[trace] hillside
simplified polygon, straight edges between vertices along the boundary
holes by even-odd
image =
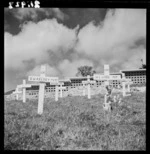
[[[27,103],[23,103],[20,101],[7,101],[5,104],[5,128],[4,149],[11,150],[145,150],[146,148],[146,131],[145,124],[146,119],[145,115],[146,113],[145,105],[146,107],[145,94],[146,93],[134,92],[131,97],[125,97],[123,100],[123,105],[116,107],[109,115],[105,115],[103,110],[102,105],[104,101],[104,96],[100,94],[92,96],[92,97],[89,101],[86,96],[75,96],[73,97],[69,96],[61,99],[57,102],[54,101],[54,99],[45,99],[44,107],[44,111],[42,115],[37,115],[37,100],[27,101]]]

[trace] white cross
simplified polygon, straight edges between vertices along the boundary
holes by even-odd
[[[125,78],[125,74],[123,73],[122,72],[122,77],[121,79],[120,75],[109,75],[109,65],[104,65],[104,75],[96,74],[93,75],[93,79],[96,80],[105,80],[105,85],[109,85],[109,80],[119,80],[123,83],[122,84],[123,89],[122,87],[123,96],[129,96],[129,94],[127,95],[125,90],[125,86],[127,82],[128,81],[130,80]]]
[[[51,85],[55,85],[55,101],[58,101],[58,92],[60,89],[60,97],[62,97],[62,90],[67,88],[65,87],[63,87],[61,86],[65,84],[61,82],[56,82],[54,83],[50,83]],[[60,87],[57,86],[61,85],[60,86]]]
[[[21,94],[23,92],[18,90],[18,87],[19,89],[18,85],[13,93],[14,94],[16,94],[16,100],[20,99],[19,98],[19,94]]]
[[[120,75],[110,75],[109,69],[109,65],[104,65],[104,75],[98,74],[94,74],[93,77],[94,80],[104,80],[105,82],[104,83],[105,87],[109,85],[109,81],[112,80],[120,80],[121,79]],[[104,96],[104,106],[108,106],[106,105],[107,101],[106,103],[107,97],[106,93]]]
[[[88,94],[88,99],[92,98],[91,97],[90,86],[90,84],[95,84],[97,82],[95,81],[90,81],[90,76],[88,74],[87,79],[87,81],[82,81],[83,84],[87,84]]]
[[[29,75],[28,80],[31,81],[39,82],[39,90],[38,105],[38,114],[42,114],[43,112],[44,97],[45,85],[46,82],[57,82],[58,80],[58,78],[56,77],[46,77],[45,72],[46,74],[46,67],[47,66],[43,65],[41,67],[41,72],[40,76],[30,76]]]
[[[105,85],[109,85],[109,80],[120,80],[121,79],[120,75],[110,75],[109,70],[109,65],[104,65],[104,75],[98,74],[94,74],[93,77],[94,80],[104,80],[105,81]]]
[[[31,87],[31,85],[30,84],[26,84],[26,80],[23,80],[23,84],[18,86],[18,87],[23,89],[23,101],[25,104],[26,100],[26,88]]]
[[[131,79],[127,79],[126,80],[125,75],[126,74],[122,73],[122,77],[121,81],[122,83],[122,87],[123,97],[132,95],[130,94],[126,94],[126,87],[125,89],[126,84],[130,85],[128,84],[131,83]],[[129,90],[129,89],[128,88],[128,90]]]
[[[126,82],[126,83],[128,87],[127,90],[128,92],[132,92],[130,90],[130,85],[134,83],[131,81],[131,79]]]
[[[59,83],[60,87],[57,88],[60,90],[60,96],[62,99],[62,93],[63,89],[66,89],[66,87],[61,86],[64,85],[64,83],[60,83],[60,85]]]
[[[63,84],[64,86],[64,82],[70,82],[72,81],[68,78],[64,78],[66,79],[60,79],[59,81],[60,85],[59,83],[60,86],[58,90],[60,90],[60,97],[62,97],[62,90],[65,89],[66,89],[66,87],[62,87]],[[62,84],[62,85],[61,86],[61,84]]]
[[[83,96],[85,96],[85,85],[82,80],[83,88]]]

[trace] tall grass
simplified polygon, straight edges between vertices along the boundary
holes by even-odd
[[[105,115],[102,107],[102,103],[104,102],[104,98],[101,94],[93,96],[89,101],[86,97],[75,96],[77,97],[68,97],[60,99],[57,103],[52,99],[45,99],[44,107],[44,111],[41,116],[37,114],[37,100],[29,101],[27,103],[23,103],[20,101],[11,101],[5,102],[5,113],[4,146],[5,150],[145,150],[146,148],[145,137],[146,139],[145,116],[145,93],[133,93],[131,97],[125,97],[123,100],[124,102],[122,106],[119,106],[112,111],[112,113]]]

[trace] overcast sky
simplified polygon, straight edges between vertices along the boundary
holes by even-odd
[[[28,75],[39,75],[39,69],[41,64],[46,64],[47,68],[47,75],[50,76],[66,77],[73,76],[77,73],[77,68],[84,65],[92,66],[97,73],[102,73],[103,71],[104,64],[110,64],[110,72],[118,72],[123,69],[136,69],[141,67],[141,58],[145,64],[146,62],[146,9],[93,9],[87,8],[83,9],[67,8],[19,8],[11,9],[5,8],[4,13],[4,47],[5,87],[5,91],[7,91],[16,88],[16,84],[21,84],[23,79],[27,79]]]

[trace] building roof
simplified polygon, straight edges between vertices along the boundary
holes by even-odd
[[[15,91],[15,88],[14,90],[10,90],[10,91],[4,93],[4,95],[9,95]]]
[[[121,72],[113,72],[115,73],[110,73],[110,75],[117,74],[121,75]]]
[[[128,70],[119,70],[122,72],[126,72],[139,71],[146,71],[146,69],[130,69]]]
[[[67,78],[74,79],[87,79],[87,77],[81,77],[83,76],[79,77],[69,77]],[[121,73],[119,72],[112,72],[114,73],[110,73],[110,75],[114,75],[115,74],[116,75],[117,74],[121,75]],[[97,73],[95,74],[104,75],[104,73],[103,73]],[[93,78],[93,76],[90,76],[90,78]]]
[[[87,79],[87,77],[68,77],[71,79]],[[90,78],[92,77],[91,75]]]

